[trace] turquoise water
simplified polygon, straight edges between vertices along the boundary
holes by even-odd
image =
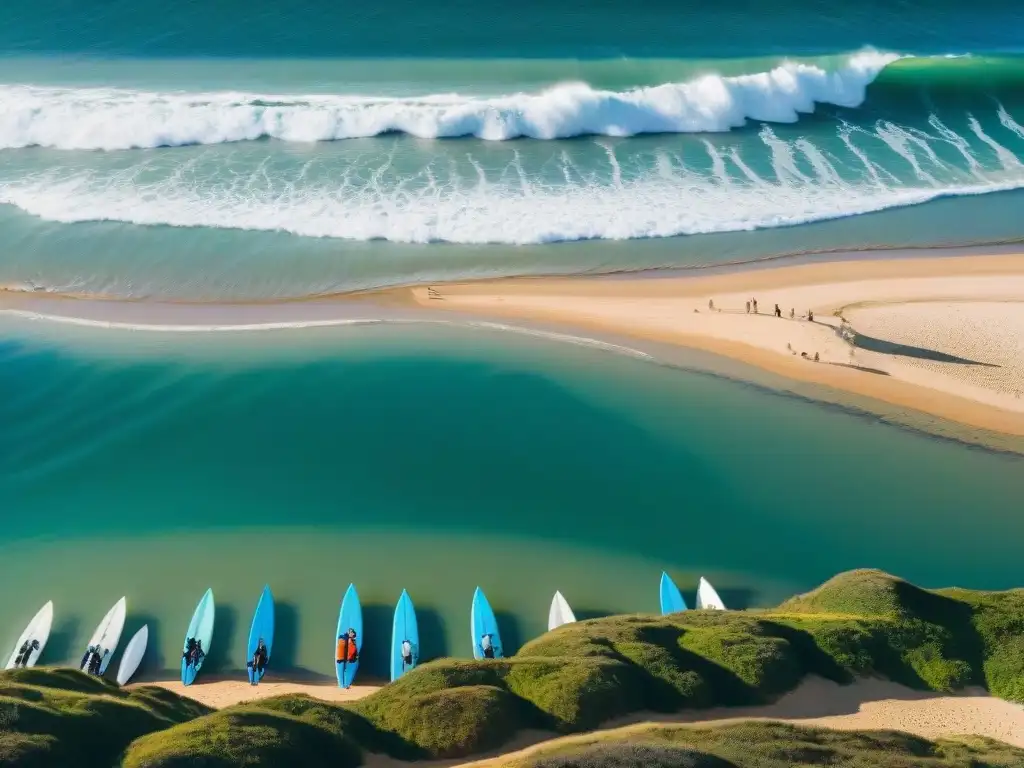
[[[1021,242],[1024,169],[1024,63],[1018,41],[1024,10],[1010,3],[867,2],[848,7],[804,0],[771,4],[403,2],[374,6],[318,2],[294,3],[14,0],[0,4],[0,287],[143,299],[117,308],[140,319],[166,311],[146,299],[274,299],[445,278],[693,267],[833,251]],[[768,605],[846,568],[875,565],[926,584],[1000,588],[1019,584],[1021,457],[915,433],[866,414],[710,373],[538,338],[431,324],[232,334],[152,334],[50,326],[3,316],[0,326],[0,498],[7,513],[0,549],[2,640],[12,642],[40,603],[54,598],[58,617],[47,661],[75,660],[93,625],[120,595],[129,595],[129,632],[148,621],[153,645],[145,674],[173,670],[191,610],[209,585],[220,605],[210,672],[241,669],[249,618],[264,582],[279,599],[275,664],[329,678],[338,601],[351,580],[367,604],[367,672],[385,675],[391,606],[405,587],[419,606],[424,656],[469,655],[469,600],[478,583],[488,592],[511,650],[543,630],[550,595],[559,588],[581,616],[656,609],[659,572],[666,567],[689,594],[706,574],[732,606]]]
[[[703,3],[602,3],[598,10],[578,3],[397,3],[381,9],[334,3],[262,4],[259,13],[230,0],[168,5],[151,0],[87,5],[17,0],[0,9],[0,231],[0,285],[19,288],[194,299],[294,297],[430,279],[702,265],[847,249],[1019,242],[1024,234],[1017,211],[1024,177],[1024,69],[1017,38],[1024,11],[1008,3],[862,3],[849,8],[802,0],[755,8]]]
[[[154,645],[147,672],[172,669],[192,609],[206,587],[214,587],[219,608],[212,669],[241,670],[250,615],[265,581],[280,602],[275,661],[290,668],[330,676],[331,635],[344,588],[354,580],[366,605],[369,671],[385,674],[391,610],[402,588],[408,588],[421,611],[425,655],[469,655],[469,599],[479,583],[498,612],[510,649],[543,631],[550,596],[559,588],[581,616],[657,609],[657,578],[666,567],[689,594],[706,574],[732,606],[768,605],[846,568],[876,565],[926,584],[998,588],[1018,585],[1024,458],[928,437],[861,414],[724,378],[594,349],[489,331],[438,327],[365,327],[296,332],[187,335],[55,330],[47,325],[6,323],[0,356],[0,495],[9,511],[0,555],[0,578],[19,585],[0,597],[5,639],[12,642],[40,603],[54,598],[58,616],[48,660],[72,659],[110,603],[128,594],[132,628],[149,621]]]

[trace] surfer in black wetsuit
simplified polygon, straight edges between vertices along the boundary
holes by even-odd
[[[186,644],[182,657],[186,662],[190,666],[193,662],[193,658],[196,645],[196,639],[191,637],[186,639]]]
[[[93,673],[93,669],[94,667],[98,668],[99,647],[90,645],[88,648],[81,662],[80,669],[89,673]]]
[[[40,644],[38,640],[34,639],[32,640],[26,640],[19,649],[18,655],[15,661],[14,667],[26,668],[33,652],[40,648]]]
[[[413,663],[413,651],[411,642],[408,640],[403,640],[401,646],[401,650],[403,665],[403,669],[412,667]]]
[[[196,639],[193,649],[191,663],[193,667],[198,667],[205,655],[201,645],[201,640]]]
[[[484,657],[490,659],[496,658],[495,657],[494,649],[492,643],[492,636],[489,634],[484,634],[481,638],[481,647]]]
[[[250,663],[253,669],[253,675],[252,684],[255,685],[259,682],[265,670],[268,660],[268,652],[264,641],[261,637],[258,642],[258,646]]]
[[[88,656],[88,661],[86,671],[90,674],[99,676],[102,659],[99,650],[99,646],[96,646]]]

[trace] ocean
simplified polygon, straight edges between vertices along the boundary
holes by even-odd
[[[10,288],[201,300],[294,297],[444,278],[702,266],[811,252],[1019,242],[1024,174],[1024,66],[1018,41],[1024,10],[1012,2],[866,2],[850,8],[803,0],[752,6],[745,3],[600,3],[400,2],[372,10],[351,2],[262,3],[258,12],[234,0],[167,4],[151,0],[82,4],[56,0],[10,0],[0,10],[0,221],[7,245],[0,254],[0,283]]]
[[[11,291],[88,294],[118,299],[205,302],[294,298],[446,278],[704,267],[852,250],[1017,243],[1024,237],[1024,65],[1019,42],[1024,6],[995,2],[748,3],[397,2],[382,6],[333,3],[13,0],[0,4],[0,285]],[[219,601],[210,672],[241,669],[248,623],[264,582],[279,599],[275,666],[329,677],[338,601],[353,581],[367,605],[366,672],[383,674],[393,603],[407,587],[421,612],[425,656],[469,655],[469,603],[477,584],[487,591],[511,650],[542,631],[551,594],[561,589],[580,617],[657,609],[657,578],[667,568],[688,594],[705,574],[734,607],[769,605],[849,567],[880,567],[930,586],[1018,586],[1022,457],[894,424],[871,412],[766,384],[750,371],[722,371],[694,352],[676,360],[500,329],[420,323],[184,334],[57,326],[0,313],[0,579],[0,639],[12,643],[39,605],[53,598],[58,618],[44,662],[77,660],[93,627],[118,597],[128,595],[130,631],[149,622],[152,647],[143,675],[173,671],[191,611],[207,586]]]

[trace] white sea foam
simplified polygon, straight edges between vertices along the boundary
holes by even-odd
[[[700,162],[689,148],[687,158],[663,150],[653,156],[617,155],[615,147],[603,147],[606,162],[601,173],[577,167],[569,155],[561,155],[562,171],[542,176],[519,166],[490,177],[482,170],[475,180],[434,167],[382,181],[383,171],[320,178],[304,166],[285,173],[224,174],[218,165],[199,170],[153,172],[144,164],[116,173],[59,169],[0,181],[0,201],[52,222],[114,221],[135,224],[286,232],[302,236],[417,243],[532,244],[591,239],[632,239],[780,227],[921,203],[947,195],[979,194],[1024,186],[1024,174],[1019,156],[977,127],[972,137],[986,154],[975,156],[966,140],[936,121],[934,134],[912,133],[886,122],[866,136],[877,146],[871,158],[857,147],[867,132],[850,128],[842,136],[850,154],[840,162],[805,139],[786,141],[765,127],[757,147],[745,147],[744,153],[769,153],[757,162],[761,176],[735,146],[724,150],[705,142],[706,158]],[[951,146],[960,158],[942,158],[934,146]],[[898,178],[882,166],[896,167],[902,163],[904,178]],[[879,146],[892,151],[891,159],[878,155]]]
[[[292,142],[314,142],[373,136],[394,132],[425,138],[474,136],[495,142],[520,137],[552,139],[584,135],[628,136],[646,133],[720,132],[744,125],[748,120],[787,123],[813,111],[819,102],[855,108],[864,101],[866,88],[897,55],[865,51],[850,57],[842,67],[832,70],[805,63],[785,63],[769,71],[739,76],[706,75],[683,83],[670,83],[620,92],[597,90],[584,83],[565,83],[536,94],[520,93],[489,98],[444,94],[413,98],[386,98],[359,96],[288,96],[239,93],[165,93],[103,88],[57,88],[14,85],[0,86],[0,150],[38,146],[62,149],[116,150],[234,142],[271,138]]]

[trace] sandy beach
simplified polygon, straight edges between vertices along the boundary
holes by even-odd
[[[985,736],[1024,748],[1024,707],[991,696],[982,690],[970,690],[958,695],[943,695],[913,690],[885,680],[863,679],[845,687],[813,676],[774,704],[758,707],[688,711],[673,714],[643,713],[610,724],[598,731],[562,739],[584,744],[655,724],[659,727],[716,725],[750,719],[777,720],[806,725],[847,730],[899,730],[932,739],[960,735]],[[379,689],[375,686],[355,686],[345,691],[332,684],[289,682],[265,682],[254,688],[241,680],[217,680],[185,688],[177,680],[139,684],[158,685],[216,708],[220,708],[284,694],[304,694],[330,702],[355,701]],[[469,762],[454,760],[421,762],[416,765],[445,766],[461,765],[494,768],[544,748],[556,735],[532,730],[522,734],[499,754]],[[372,768],[386,768],[406,763],[381,756],[370,756],[366,764]]]
[[[343,690],[335,682],[307,683],[292,681],[266,681],[255,687],[242,679],[215,679],[186,687],[178,680],[156,681],[138,683],[131,687],[155,685],[217,709],[233,705],[289,694],[305,694],[328,702],[339,702],[354,701],[378,690],[380,686],[360,685]]]
[[[724,355],[794,379],[818,383],[979,428],[1024,436],[1024,255],[845,261],[693,277],[531,278],[424,286],[384,294],[437,311],[536,321],[688,346]]]

